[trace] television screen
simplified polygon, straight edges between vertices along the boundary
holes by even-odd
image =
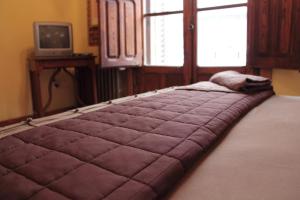
[[[34,30],[34,35],[35,55],[38,56],[68,56],[73,54],[73,41],[72,28],[72,24],[67,22],[34,22],[33,26]]]
[[[69,28],[66,26],[43,25],[42,25],[39,28],[40,44],[40,48],[43,49],[47,49],[56,48],[54,49],[63,48],[70,48],[70,41]]]

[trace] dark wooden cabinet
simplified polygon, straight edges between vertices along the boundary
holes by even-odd
[[[100,61],[101,67],[108,67],[141,66],[142,62],[142,17],[141,0],[100,0],[98,4],[99,6],[100,41],[99,48]]]
[[[252,67],[267,68],[300,68],[299,58],[300,56],[300,33],[299,35],[300,27],[300,0],[250,0],[251,2],[249,11],[250,11],[249,23],[251,23],[251,30],[250,47],[251,53],[249,59],[249,63]]]

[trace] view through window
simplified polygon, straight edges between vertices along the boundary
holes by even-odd
[[[197,65],[203,67],[216,67],[229,66],[231,67],[246,66],[247,38],[247,0],[198,0],[197,26],[198,30],[197,37],[198,44],[197,45]]]
[[[145,56],[144,63],[145,65],[160,66],[183,66],[184,59],[183,54],[183,14],[183,0],[144,0],[144,38]]]

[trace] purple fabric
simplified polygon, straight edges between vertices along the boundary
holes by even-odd
[[[166,192],[222,133],[237,120],[251,109],[272,95],[272,90],[250,95],[233,93],[175,90],[171,92],[107,107],[107,108],[71,119],[32,129],[0,140],[0,199],[10,200],[25,199],[35,200],[60,199],[84,199],[99,200],[156,199]]]

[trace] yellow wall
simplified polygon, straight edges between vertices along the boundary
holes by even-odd
[[[274,88],[277,95],[283,95],[296,96],[300,96],[300,72],[297,70],[292,70],[274,69],[272,75]]]
[[[26,59],[33,50],[33,30],[32,25],[34,21],[60,21],[71,22],[73,26],[74,46],[75,52],[96,52],[96,49],[88,47],[87,22],[87,9],[86,0],[0,0],[0,121],[11,119],[27,115],[32,114],[30,81]],[[58,81],[62,87],[54,90],[54,98],[50,110],[61,108],[67,106],[74,105],[75,101],[73,97],[73,85],[66,75],[59,75]],[[42,75],[43,83],[43,99],[47,99],[47,94],[46,89],[50,72],[46,72]]]

